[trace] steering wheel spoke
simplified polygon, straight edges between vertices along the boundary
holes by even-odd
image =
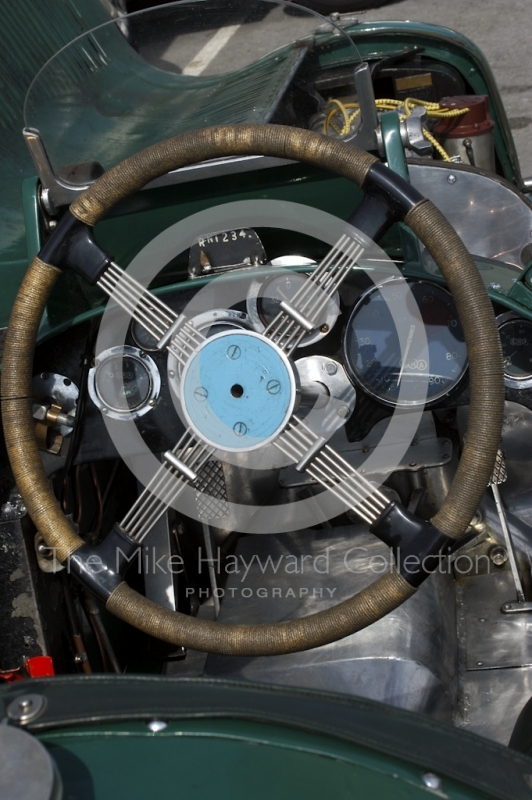
[[[183,316],[179,316],[156,296],[113,262],[97,281],[97,285],[125,311],[143,327],[158,343],[158,349],[167,349],[184,366],[190,357],[206,339],[202,333],[194,328]]]
[[[197,440],[190,431],[186,431],[174,448],[163,455],[163,462],[132,507],[120,523],[120,528],[126,532],[131,539],[140,544],[158,521],[176,501],[187,485],[191,485],[198,479],[198,473],[212,455],[215,449]]]
[[[293,418],[287,428],[274,444],[281,452],[296,462],[296,470],[306,473],[341,500],[349,508],[353,510],[368,524],[373,524],[390,504],[389,499],[377,488],[327,444],[327,440],[314,432],[303,421]]]
[[[325,310],[344,280],[352,269],[356,268],[358,260],[366,249],[365,244],[348,234],[344,234],[329,252],[322,262],[296,293],[290,303],[284,302],[280,304],[281,310],[266,329],[264,335],[276,344],[289,356],[299,345],[304,336],[319,326]]]

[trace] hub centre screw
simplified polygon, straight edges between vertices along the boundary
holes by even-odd
[[[268,392],[272,395],[276,395],[280,393],[281,391],[281,383],[277,380],[270,380],[268,383],[266,388]]]

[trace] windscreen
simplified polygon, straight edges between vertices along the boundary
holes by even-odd
[[[293,82],[304,88],[312,71],[353,68],[361,59],[349,36],[331,21],[295,4],[270,0],[186,0],[118,17],[85,33],[57,53],[38,73],[27,92],[24,113],[26,127],[38,130],[57,176],[71,183],[86,183],[88,174],[95,176],[141,149],[170,136],[218,124],[283,122],[295,124],[286,111],[284,119],[280,111]],[[312,110],[312,88],[307,89],[309,106]]]

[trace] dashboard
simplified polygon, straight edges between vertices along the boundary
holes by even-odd
[[[360,274],[354,274],[324,308],[318,328],[305,336],[294,356],[302,388],[302,404],[311,405],[336,388],[350,398],[346,430],[349,441],[362,440],[378,421],[391,414],[397,406],[408,408],[423,405],[431,409],[451,409],[468,403],[468,359],[462,329],[451,294],[439,283],[423,280],[388,278],[374,285]],[[175,412],[173,379],[182,367],[172,355],[157,349],[157,342],[134,320],[129,327],[125,345],[97,351],[86,376],[87,401],[84,407],[84,433],[78,456],[79,462],[115,458],[117,454],[106,429],[104,418],[118,422],[132,419],[152,452],[162,452],[174,445],[180,424]],[[207,338],[228,330],[240,329],[262,333],[275,317],[282,301],[290,302],[316,264],[312,260],[294,255],[273,260],[257,271],[244,264],[239,269],[249,274],[247,297],[228,309],[216,309],[196,315],[194,326]],[[502,346],[507,399],[532,408],[532,322],[500,307],[494,307]],[[36,363],[39,373],[61,375],[83,392],[79,370],[80,357],[85,349],[89,322],[37,349]],[[193,280],[164,294],[164,302],[180,315],[197,293]],[[305,391],[305,381],[313,374],[313,391]]]

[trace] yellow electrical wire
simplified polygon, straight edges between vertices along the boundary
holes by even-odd
[[[458,109],[442,109],[439,103],[425,101],[415,98],[407,98],[403,101],[383,98],[375,101],[376,108],[382,111],[389,110],[395,110],[400,106],[404,106],[405,114],[398,116],[401,121],[410,116],[414,106],[422,106],[426,109],[428,118],[450,118],[460,116],[469,112],[470,108]],[[346,136],[350,131],[353,123],[360,113],[360,106],[356,103],[343,103],[337,99],[332,99],[327,104],[324,125],[324,133],[328,134],[330,127],[341,137]],[[450,157],[442,146],[430,132],[423,128],[423,135],[432,144],[443,160],[450,161]],[[343,123],[341,128],[336,119],[339,115]],[[348,112],[353,109],[353,114]]]
[[[426,139],[432,144],[435,149],[441,156],[444,161],[450,162],[451,160],[448,154],[443,147],[431,133],[423,128],[423,134]]]

